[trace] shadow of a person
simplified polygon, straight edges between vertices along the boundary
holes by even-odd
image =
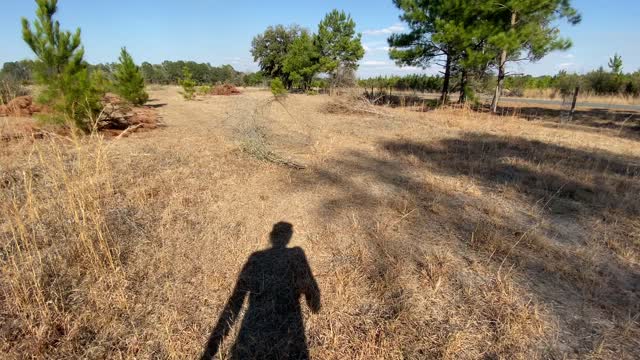
[[[235,342],[229,353],[231,359],[309,359],[300,302],[300,298],[303,294],[311,310],[316,314],[320,309],[320,292],[303,251],[300,247],[286,248],[293,234],[293,227],[290,223],[280,222],[274,225],[270,234],[271,248],[253,253],[244,266],[239,276],[235,287],[210,336],[203,353],[200,359],[211,359],[218,353],[221,343],[232,327],[238,316],[246,297],[248,297],[248,306]]]

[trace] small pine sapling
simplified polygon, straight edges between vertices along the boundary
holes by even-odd
[[[193,80],[191,71],[185,66],[183,69],[183,77],[179,82],[183,89],[182,94],[185,100],[192,100],[195,98],[196,88],[196,82]]]
[[[117,94],[130,103],[137,106],[142,105],[147,102],[149,97],[145,90],[144,78],[139,68],[135,63],[131,55],[127,52],[126,48],[122,48],[119,60],[121,62],[116,66],[115,79],[115,87]]]

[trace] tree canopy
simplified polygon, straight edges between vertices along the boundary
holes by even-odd
[[[274,78],[281,78],[285,83],[290,84],[288,77],[284,70],[284,62],[294,41],[305,31],[300,27],[296,25],[292,25],[287,27],[283,25],[277,25],[275,26],[269,26],[263,33],[258,35],[253,38],[251,52],[255,61],[259,64],[261,71]]]
[[[361,35],[356,33],[355,28],[355,21],[347,14],[343,11],[333,10],[319,23],[316,43],[320,56],[320,64],[322,71],[330,74],[335,73],[338,68],[356,69],[358,61],[363,57],[365,52],[361,42]]]
[[[501,2],[476,0],[394,0],[394,4],[403,12],[400,18],[409,26],[409,32],[400,34],[394,34],[388,39],[390,47],[390,57],[402,66],[413,66],[426,67],[435,61],[440,63],[444,68],[443,87],[441,93],[441,99],[446,102],[450,85],[450,79],[454,71],[460,74],[462,93],[466,83],[466,78],[472,75],[483,76],[486,71],[492,67],[498,70],[498,79],[495,98],[496,103],[502,91],[503,81],[506,75],[506,65],[508,61],[525,60],[539,60],[551,51],[566,49],[572,44],[568,39],[561,38],[556,21],[565,17],[572,25],[580,22],[580,15],[570,6],[570,0],[506,0]]]

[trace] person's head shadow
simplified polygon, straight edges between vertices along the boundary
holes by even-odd
[[[270,234],[270,241],[273,249],[281,249],[286,248],[290,241],[292,237],[293,233],[293,228],[292,224],[285,222],[279,222],[274,225]]]
[[[300,301],[302,295],[313,312],[320,311],[320,291],[314,278],[303,250],[299,247],[287,248],[293,234],[293,226],[286,222],[279,222],[273,226],[270,236],[271,248],[253,253],[247,261],[238,277],[236,285],[211,334],[200,359],[211,359],[217,354],[224,339],[234,325],[242,308],[245,298],[248,298],[248,305],[243,317],[238,334],[229,351],[229,359],[309,359]]]

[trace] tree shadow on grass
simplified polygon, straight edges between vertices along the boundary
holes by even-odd
[[[244,314],[237,337],[229,352],[229,359],[293,359],[300,360],[309,358],[300,301],[300,297],[304,296],[311,310],[317,313],[320,309],[320,291],[312,273],[303,250],[299,248],[286,248],[293,234],[293,226],[285,221],[275,224],[270,235],[271,248],[253,253],[249,258],[241,271],[234,289],[212,332],[200,359],[212,359],[219,351],[221,344],[239,317],[245,298],[248,298],[248,306]]]
[[[460,242],[445,244],[463,257],[471,256],[482,263],[490,262],[495,268],[520,274],[525,280],[520,285],[546,303],[570,309],[580,306],[605,312],[594,316],[606,318],[611,314],[622,317],[640,312],[640,272],[636,266],[621,260],[603,245],[597,257],[581,256],[582,250],[591,246],[590,226],[579,227],[579,242],[568,245],[532,230],[533,222],[562,219],[570,224],[579,223],[586,225],[596,222],[604,223],[623,232],[622,240],[627,229],[622,229],[622,220],[637,217],[640,213],[640,202],[636,199],[640,189],[640,159],[615,155],[601,151],[585,151],[519,138],[470,133],[457,138],[428,143],[405,140],[382,141],[374,153],[354,151],[326,163],[312,174],[300,176],[295,183],[296,187],[329,187],[323,191],[334,196],[322,204],[319,214],[329,221],[342,214],[357,214],[364,221],[375,217],[376,211],[389,212],[394,204],[402,202],[409,203],[410,216],[401,213],[401,219],[406,219],[402,237],[411,239],[400,244],[390,241],[379,241],[385,235],[372,228],[369,240],[373,246],[404,247],[400,249],[383,249],[382,253],[399,259],[391,261],[419,261],[420,254],[424,253],[425,239],[440,234],[450,234]],[[429,180],[428,173],[463,179],[480,186],[484,195],[459,193],[437,180]],[[513,212],[495,203],[493,193],[498,196],[508,190],[509,201],[519,203],[521,208]],[[562,312],[556,314],[570,323],[575,321],[578,312]],[[372,226],[389,220],[385,215],[372,222]],[[540,215],[528,215],[529,209],[539,209]],[[588,313],[579,319],[590,319],[594,312]],[[629,240],[634,251],[640,250]],[[372,280],[380,275],[371,273]]]

